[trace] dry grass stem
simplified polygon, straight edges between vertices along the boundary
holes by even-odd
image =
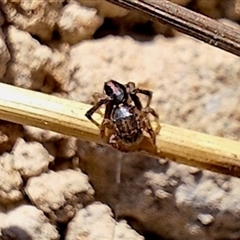
[[[0,83],[0,118],[9,121],[25,125],[31,125],[37,127],[54,131],[79,138],[85,140],[103,143],[99,136],[99,132],[96,126],[89,121],[85,116],[86,111],[91,107],[90,105],[40,93]],[[209,135],[176,127],[162,123],[162,128],[160,133],[157,137],[157,147],[159,151],[157,156],[170,158],[184,163],[191,166],[196,166],[202,168],[226,172],[232,174],[238,174],[240,165],[240,143],[232,140]],[[100,123],[101,117],[97,112],[94,116]]]

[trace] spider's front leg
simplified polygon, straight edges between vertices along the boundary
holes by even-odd
[[[151,103],[152,97],[152,91],[148,90],[147,90],[136,88],[134,91],[135,94],[140,93],[146,95],[148,98],[147,102],[146,107],[149,107]]]
[[[105,98],[107,96],[102,93],[96,92],[92,95],[92,97],[94,101],[94,105],[98,103],[100,100]],[[98,113],[103,117],[104,117],[104,116],[103,112],[100,110],[100,106],[96,111]]]
[[[109,102],[109,98],[104,98],[106,99],[102,99],[95,104],[94,105],[93,107],[86,112],[85,116],[94,124],[98,127],[100,128],[100,124],[95,120],[92,117],[92,116],[94,113],[95,112],[104,104],[107,104]]]
[[[127,90],[127,91],[130,97],[130,101],[133,101],[135,106],[136,106],[136,108],[140,111],[142,110],[142,106],[141,102],[139,98],[134,91],[135,91],[136,87],[134,82],[129,82],[125,85]]]
[[[140,105],[141,103],[138,97],[137,96],[138,92],[139,93],[146,95],[148,98],[147,102],[146,107],[149,107],[151,103],[152,97],[152,91],[138,88],[136,88],[135,83],[131,82],[130,82],[126,84],[126,88],[128,89],[130,95],[136,106],[139,110],[142,110],[138,107],[139,103]]]

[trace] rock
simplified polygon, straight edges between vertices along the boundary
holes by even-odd
[[[159,163],[159,159],[146,156],[140,153],[122,153],[109,147],[105,147],[94,144],[85,143],[81,141],[77,152],[81,161],[79,162],[81,169],[88,174],[90,180],[97,194],[96,198],[98,201],[105,202],[111,206],[117,213],[118,218],[127,218],[137,231],[150,232],[167,239],[175,239],[196,240],[201,239],[210,240],[218,238],[229,239],[235,238],[236,239],[240,238],[240,225],[238,212],[240,211],[239,190],[240,179],[222,174],[212,172],[205,170],[199,171],[195,171],[190,167],[170,161],[166,164]]]
[[[84,7],[79,4],[76,2],[71,2],[65,6],[62,11],[62,14],[57,23],[58,25],[59,31],[63,41],[68,43],[71,44],[75,44],[85,39],[88,39],[92,37],[95,32],[103,22],[103,18],[97,15],[97,13],[96,9]]]
[[[57,141],[61,139],[62,138],[62,134],[47,130],[46,130],[39,128],[31,126],[26,125],[22,128],[24,128],[24,137],[28,139],[30,141],[38,141],[43,143],[53,141]]]
[[[42,87],[45,75],[43,69],[44,67],[52,56],[52,51],[46,46],[42,46],[37,40],[33,39],[29,33],[22,31],[18,29],[13,26],[9,26],[7,33],[7,37],[10,51],[12,57],[5,77],[6,77],[4,82],[14,84],[15,86],[33,89],[38,89]]]
[[[99,203],[93,203],[85,208],[78,211],[72,220],[68,225],[67,233],[66,236],[66,240],[84,239],[89,240],[97,240],[101,239],[108,240],[130,240],[134,239],[139,240],[145,239],[132,229],[130,227],[124,220],[118,223],[112,218],[112,213],[110,208],[106,205]]]
[[[23,135],[22,132],[23,129],[21,125],[16,124],[1,120],[0,123],[0,154],[2,154],[5,152],[10,152],[12,149],[14,145],[16,140]]]
[[[214,217],[210,214],[198,214],[198,217],[197,217],[200,222],[204,225],[209,225],[214,221]]]
[[[80,0],[76,0],[79,2],[83,5],[85,6],[92,7],[96,8],[98,10],[98,14],[101,16],[102,16],[109,18],[113,18],[122,17],[127,15],[129,11],[124,8],[120,7],[116,5],[103,0],[98,1]]]
[[[29,240],[33,239],[44,240],[59,240],[59,235],[57,231],[56,227],[51,224],[42,211],[33,206],[27,205],[22,205],[9,212],[6,216],[1,229],[2,240],[12,239],[21,240]]]
[[[67,137],[59,133],[30,126],[25,125],[24,128],[24,138],[28,141],[38,141],[42,143],[43,145],[51,155],[58,159],[66,159],[71,158],[75,156],[76,148],[76,138],[72,137]],[[63,165],[69,165],[67,164],[71,162],[70,161],[66,161]]]
[[[72,85],[67,83],[69,83],[70,76],[74,70],[68,63],[67,59],[68,57],[68,48],[66,44],[59,45],[60,51],[57,49],[51,49],[45,45],[41,45],[38,41],[33,38],[28,33],[15,28],[13,25],[8,28],[7,35],[8,43],[10,52],[12,57],[3,82],[14,84],[15,86],[22,87],[30,89],[39,90],[50,93],[57,86],[62,90],[67,91]]]
[[[1,156],[0,157],[0,202],[9,205],[15,202],[19,201],[23,199],[23,192],[22,194],[23,186],[23,182],[20,173],[13,168],[13,156],[10,154],[6,153]]]
[[[80,209],[86,204],[92,201],[93,197],[94,191],[88,182],[88,177],[79,170],[73,170],[70,169],[62,171],[57,172],[49,171],[48,173],[44,173],[39,176],[30,178],[27,183],[25,190],[32,203],[45,212],[53,221],[66,222],[73,217],[76,211]]]
[[[69,159],[73,157],[76,153],[76,138],[72,137],[66,138],[68,137],[63,137],[62,139],[57,142],[55,142],[56,152],[56,157],[62,159]]]
[[[53,29],[54,31],[55,24],[59,16],[60,10],[62,7],[62,0],[47,1],[43,0],[31,1],[11,1],[3,0],[1,7],[6,17],[7,21],[11,24],[15,26],[19,29],[23,30],[37,36],[41,39],[45,41],[49,41],[52,37]]]
[[[130,240],[134,239],[139,240],[144,240],[145,238],[139,234],[128,225],[126,221],[123,220],[117,223],[116,223],[114,235],[114,240]]]
[[[12,152],[13,156],[13,163],[14,169],[15,169],[20,172],[21,176],[22,176],[26,179],[31,177],[36,176],[48,170],[48,167],[49,163],[53,161],[54,159],[40,143],[36,142],[26,142],[22,139],[19,138],[16,142]]]

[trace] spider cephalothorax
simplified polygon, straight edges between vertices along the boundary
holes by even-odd
[[[121,84],[116,81],[112,80],[110,80],[104,83],[104,91],[109,98],[117,104],[123,103],[123,104],[127,102],[129,96],[128,95],[127,90],[125,86]]]
[[[106,129],[111,129],[113,133],[109,136],[108,143],[118,149],[119,143],[122,145],[127,145],[136,144],[142,140],[144,130],[148,133],[154,145],[156,140],[156,135],[160,130],[160,125],[158,121],[158,116],[154,110],[150,106],[152,95],[152,91],[136,88],[134,83],[130,82],[125,85],[113,80],[110,80],[104,83],[104,94],[96,93],[93,96],[96,102],[92,108],[86,113],[87,118],[100,128],[100,133],[102,137],[105,137]],[[99,109],[104,103],[106,106],[104,116],[104,118],[101,124],[95,121],[92,117],[93,113]],[[137,94],[139,93],[144,94],[148,96],[146,107],[142,108],[142,104]],[[157,129],[153,131],[148,115],[150,113],[154,116],[157,123]]]

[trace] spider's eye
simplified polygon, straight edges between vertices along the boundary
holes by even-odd
[[[113,91],[111,87],[107,85],[104,86],[105,93],[109,96],[111,96],[113,93]]]

